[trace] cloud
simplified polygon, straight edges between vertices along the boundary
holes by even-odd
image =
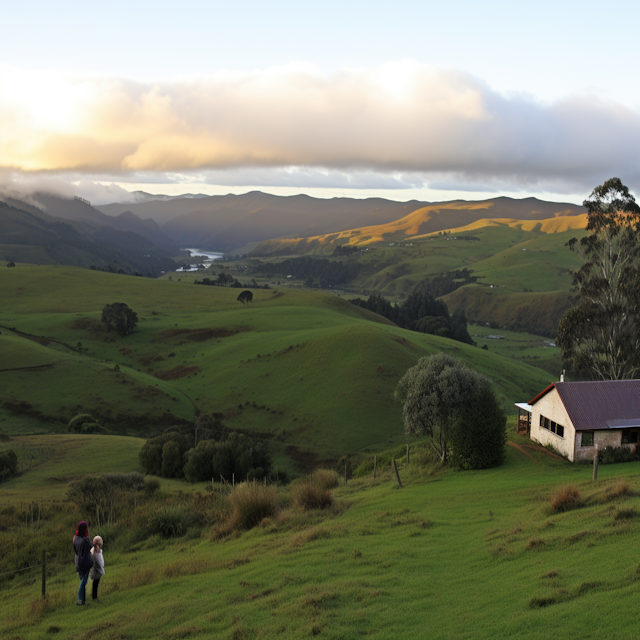
[[[0,162],[5,168],[23,171],[59,171],[127,176],[152,173],[196,175],[201,182],[234,185],[245,179],[245,184],[358,187],[375,183],[375,188],[404,188],[421,183],[452,184],[471,182],[481,185],[500,184],[518,188],[582,192],[616,174],[631,187],[640,187],[640,114],[618,104],[606,102],[589,95],[575,96],[547,105],[530,97],[501,95],[474,76],[454,70],[433,68],[413,61],[399,61],[374,69],[346,69],[329,76],[310,66],[297,64],[246,73],[220,73],[212,77],[147,84],[118,79],[72,79],[48,76],[41,90],[37,73],[1,67],[0,122],[9,123],[0,130]]]
[[[68,174],[59,176],[15,171],[0,170],[0,196],[11,197],[21,200],[37,206],[41,206],[37,200],[37,193],[48,193],[68,198],[75,196],[80,196],[91,201],[95,205],[105,204],[113,202],[132,203],[140,200],[139,196],[115,184],[102,184],[81,175]]]

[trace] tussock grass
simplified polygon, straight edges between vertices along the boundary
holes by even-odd
[[[227,497],[232,510],[230,516],[220,529],[222,534],[251,529],[260,524],[263,519],[272,517],[276,514],[278,503],[278,496],[275,489],[271,486],[265,486],[256,482],[249,482],[238,485]]]
[[[314,482],[313,478],[301,482],[294,488],[293,493],[294,504],[299,508],[306,510],[310,510],[325,509],[333,505],[333,497],[330,490]]]
[[[317,469],[313,474],[313,482],[322,488],[330,490],[339,487],[339,478],[338,474],[335,470],[321,469]]]
[[[555,513],[563,513],[578,508],[583,505],[581,495],[576,486],[568,485],[559,488],[551,498],[551,510]]]
[[[600,497],[600,503],[605,504],[617,500],[623,499],[631,496],[633,493],[632,489],[629,483],[626,479],[621,479],[611,487],[607,487],[604,493]]]

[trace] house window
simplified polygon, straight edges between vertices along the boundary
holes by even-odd
[[[622,431],[622,444],[638,444],[638,430],[628,430],[626,429]]]
[[[582,432],[581,446],[585,447],[588,446],[593,446],[594,444],[594,432]]]
[[[562,438],[564,438],[564,427],[561,425],[541,415],[540,418],[540,425],[541,427],[550,431]]]

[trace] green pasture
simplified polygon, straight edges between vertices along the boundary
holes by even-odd
[[[327,511],[302,512],[292,506],[286,490],[281,493],[281,512],[250,531],[216,539],[208,530],[171,540],[156,537],[125,542],[105,532],[105,576],[100,583],[101,603],[75,607],[77,584],[71,557],[52,556],[47,600],[41,601],[38,567],[4,583],[2,615],[6,636],[27,640],[52,636],[63,638],[238,638],[255,639],[323,637],[330,638],[534,638],[634,638],[637,634],[636,602],[640,588],[640,568],[632,550],[640,530],[640,468],[637,463],[600,467],[599,480],[591,483],[591,467],[557,460],[540,451],[528,450],[530,457],[509,445],[504,465],[496,469],[472,472],[438,471],[420,465],[420,449],[414,445],[409,465],[398,455],[404,488],[398,488],[387,466],[378,468],[378,478],[356,478],[334,490],[335,505]],[[576,486],[584,504],[571,512],[552,513],[549,498],[566,483]],[[528,441],[510,432],[510,439],[524,445]],[[0,543],[11,533],[0,531]],[[88,517],[91,533],[98,533]],[[69,527],[76,521],[68,513]],[[33,480],[34,492],[41,480]]]
[[[146,440],[140,438],[119,436],[67,434],[48,434],[29,436],[13,436],[7,443],[0,443],[0,451],[11,449],[17,453],[20,474],[0,484],[0,505],[6,505],[22,503],[55,501],[63,499],[71,482],[86,475],[102,473],[126,473],[134,471],[142,472],[137,455]],[[188,483],[174,479],[158,478],[163,490],[181,490],[185,491],[202,490],[205,483]]]
[[[0,271],[0,296],[6,302],[0,310],[3,396],[0,408],[0,431],[15,434],[62,430],[74,414],[87,412],[99,416],[111,432],[133,435],[154,433],[173,424],[193,422],[197,411],[222,413],[226,428],[244,430],[269,441],[277,464],[300,471],[348,453],[382,449],[403,440],[400,410],[392,395],[399,379],[420,357],[446,350],[491,379],[504,406],[535,393],[548,384],[548,373],[497,354],[441,338],[402,330],[336,296],[316,292],[280,289],[254,290],[253,302],[245,306],[237,302],[238,289],[198,286],[184,282],[145,279],[66,267],[29,267]],[[125,338],[104,331],[99,320],[104,303],[125,302],[140,316],[137,330]],[[47,365],[35,370],[25,367]],[[24,334],[38,337],[38,343]],[[16,328],[22,336],[7,329]]]
[[[486,344],[487,349],[495,353],[527,363],[542,369],[553,376],[558,376],[563,366],[560,348],[550,345],[555,343],[549,338],[532,334],[501,329],[493,329],[485,325],[476,324],[468,326],[468,331],[479,348],[483,348]],[[492,339],[487,337],[491,335],[501,335],[505,339]]]
[[[456,269],[468,268],[486,284],[492,284],[520,292],[525,288],[541,291],[569,290],[571,283],[569,269],[580,267],[580,259],[564,245],[570,238],[583,236],[584,231],[572,230],[559,233],[544,233],[537,229],[529,231],[506,225],[489,226],[462,232],[413,238],[390,245],[372,245],[369,251],[361,251],[356,257],[367,269],[367,274],[352,285],[362,290],[377,290],[391,297],[402,297],[411,291],[413,286],[428,276]]]

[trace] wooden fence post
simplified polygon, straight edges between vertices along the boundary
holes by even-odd
[[[377,455],[374,455],[373,475],[373,477],[374,481],[376,479],[377,461]]]
[[[410,462],[410,448],[408,444],[406,446],[406,461],[408,465]]]
[[[348,481],[347,474],[347,465],[345,460],[344,473],[344,477],[345,485],[346,485]]]
[[[593,473],[592,480],[595,481],[597,480],[598,468],[598,453],[596,449],[596,454],[594,458],[593,459]]]
[[[42,597],[45,598],[46,596],[46,551],[43,550],[42,555]]]
[[[395,458],[392,459],[392,464],[395,474],[398,484],[400,488],[404,488],[403,487],[399,474]]]

